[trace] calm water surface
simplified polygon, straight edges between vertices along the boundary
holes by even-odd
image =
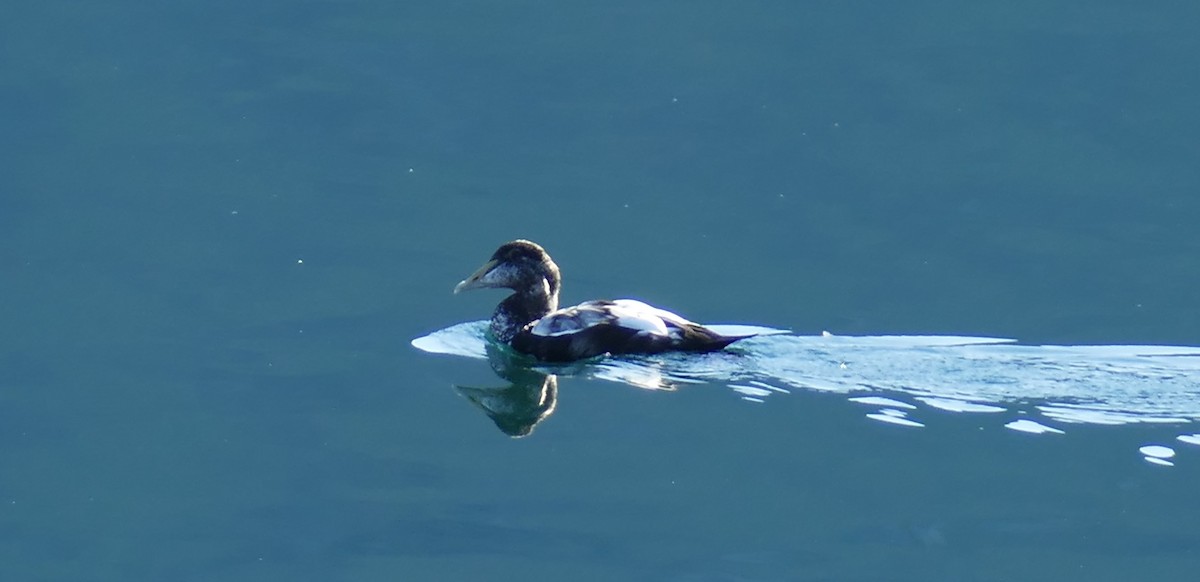
[[[1032,435],[1003,427],[1045,401],[1007,397],[1005,417],[921,409],[921,428],[878,422],[849,394],[795,388],[750,402],[722,375],[670,391],[640,389],[587,369],[558,375],[552,410],[525,439],[508,438],[484,411],[489,388],[506,386],[486,360],[419,352],[409,340],[489,314],[499,294],[450,296],[450,289],[503,241],[524,236],[545,244],[565,271],[565,302],[622,295],[652,301],[701,321],[746,322],[802,334],[992,336],[1036,344],[1199,345],[1200,168],[1196,156],[1200,10],[1191,4],[1014,2],[990,7],[950,3],[614,2],[585,7],[539,2],[361,2],[28,3],[9,7],[0,26],[0,515],[0,580],[1191,580],[1200,565],[1200,448],[1174,439],[1200,430],[1194,421],[1113,425],[1042,422],[1066,433]],[[1197,396],[1187,375],[1144,390],[1147,402],[1183,385],[1178,401]],[[1149,443],[1174,447],[1173,467],[1150,464],[1136,451]],[[899,387],[859,395],[913,399]]]

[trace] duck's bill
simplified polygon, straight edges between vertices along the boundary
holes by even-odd
[[[476,271],[467,278],[457,284],[454,288],[453,293],[457,294],[463,291],[481,288],[493,287],[492,283],[489,279],[488,275],[497,264],[497,260],[489,260]]]

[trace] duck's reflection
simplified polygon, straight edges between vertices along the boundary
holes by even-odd
[[[692,378],[678,373],[668,373],[664,366],[670,357],[630,356],[552,365],[540,364],[507,348],[489,342],[484,346],[490,366],[499,377],[509,382],[509,386],[495,387],[474,387],[454,385],[456,391],[487,414],[501,431],[513,437],[522,437],[531,433],[536,426],[554,412],[558,401],[558,376],[567,376],[605,380],[624,384],[645,390],[674,391],[682,384],[703,382],[705,377],[718,370],[713,363],[729,362],[730,354],[712,354],[688,355],[688,361],[693,373]]]
[[[503,433],[518,439],[531,434],[535,427],[554,412],[557,402],[558,393],[557,376],[531,368],[522,363],[521,359],[489,343],[487,347],[488,360],[495,373],[511,384],[501,387],[474,387],[455,385],[455,390],[487,415]]]

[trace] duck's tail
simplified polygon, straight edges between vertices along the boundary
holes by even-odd
[[[704,338],[700,343],[704,345],[695,351],[715,351],[723,349],[733,343],[745,339],[762,336],[792,333],[788,330],[751,325],[731,324],[718,324],[705,326],[695,325],[699,332]]]
[[[756,333],[729,335],[724,335],[706,327],[697,324],[693,324],[685,329],[678,349],[697,352],[709,352],[718,351],[737,341],[760,335]]]

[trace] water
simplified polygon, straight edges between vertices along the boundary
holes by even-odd
[[[7,7],[0,34],[0,406],[0,578],[15,580],[579,579],[692,580],[1189,580],[1198,566],[1195,497],[1200,448],[1176,438],[1198,433],[1191,359],[1089,349],[1041,352],[1043,345],[1198,346],[1199,167],[1194,162],[1197,9],[1185,4],[826,5],[614,2],[585,8],[531,3],[381,3],[31,4]],[[744,322],[794,331],[706,361],[619,361],[555,374],[498,379],[490,361],[414,350],[410,340],[488,315],[498,294],[452,297],[449,290],[500,243],[521,236],[543,243],[565,271],[564,303],[611,296],[640,298],[700,321]],[[1017,338],[1019,345],[858,345],[837,371],[797,370],[783,347],[876,336]],[[984,394],[945,368],[947,350],[985,371],[1066,382]],[[518,401],[533,433],[513,440],[486,413]],[[1064,422],[1071,406],[1172,422]],[[922,397],[1000,407],[998,412],[947,412]],[[1174,449],[1169,467],[1146,461],[1143,446]],[[1033,434],[1005,427],[1024,418],[1064,432]],[[632,388],[654,369],[674,390]],[[1081,369],[1013,368],[1032,357]],[[671,373],[700,365],[713,373],[678,383]],[[914,380],[850,391],[846,381]],[[922,428],[867,418],[868,414],[911,420]]]

